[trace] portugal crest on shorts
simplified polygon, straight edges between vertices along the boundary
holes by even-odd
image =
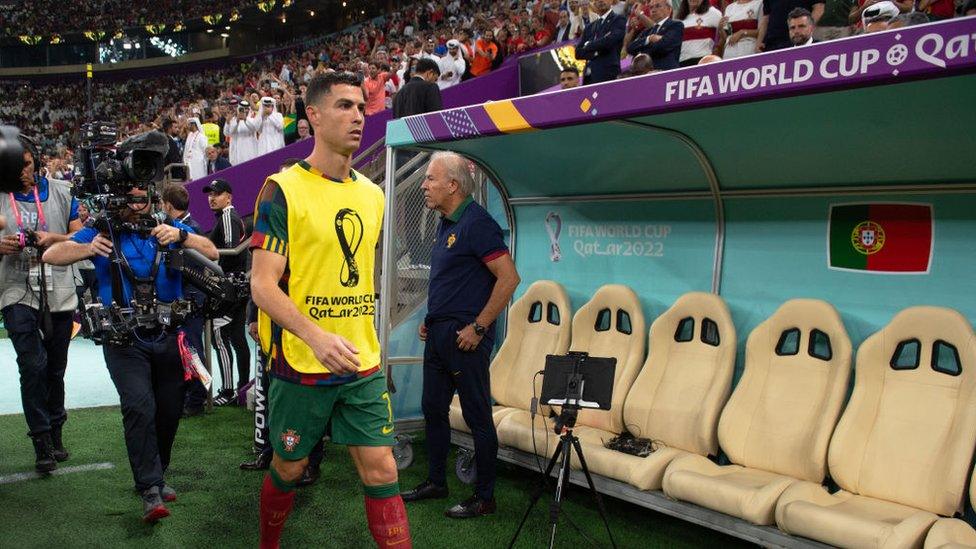
[[[301,437],[292,429],[288,429],[287,431],[281,434],[280,438],[284,445],[284,450],[287,452],[292,452],[297,444],[299,444]]]
[[[851,235],[852,244],[856,251],[865,255],[871,255],[881,250],[885,242],[885,232],[881,225],[875,222],[869,221],[865,221],[856,225]]]

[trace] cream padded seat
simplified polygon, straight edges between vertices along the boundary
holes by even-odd
[[[854,391],[831,440],[828,457],[830,474],[841,490],[833,495],[817,484],[803,483],[790,487],[777,504],[776,519],[781,530],[836,545],[854,547],[919,547],[938,515],[950,516],[962,509],[966,480],[976,439],[976,335],[967,319],[952,309],[924,306],[907,308],[896,315],[889,324],[865,340],[858,350]]]
[[[958,519],[939,519],[931,528],[925,538],[924,549],[969,549],[976,548],[976,530],[966,522]]]
[[[610,411],[580,410],[578,417],[576,434],[584,445],[600,445],[623,430],[623,405],[626,395],[638,373],[644,357],[646,325],[639,298],[630,288],[622,285],[605,285],[573,316],[571,351],[587,352],[592,356],[617,358],[611,406]],[[498,436],[501,444],[545,455],[550,454],[557,435],[539,425],[552,425],[552,421],[544,422],[541,414],[537,415],[535,430],[536,443],[533,448],[532,427],[529,411],[518,410],[502,418],[498,426]],[[588,456],[590,452],[584,448],[584,453]],[[573,466],[578,466],[574,457]]]
[[[623,410],[625,428],[634,436],[654,440],[658,449],[644,458],[608,449],[601,445],[585,448],[585,454],[590,471],[631,484],[641,490],[660,490],[664,470],[673,459],[687,453],[706,455],[718,453],[717,427],[719,415],[729,395],[736,353],[736,332],[727,306],[722,298],[711,293],[693,292],[682,296],[664,313],[654,321],[650,329],[648,357],[626,397]]]
[[[850,376],[851,344],[839,315],[832,305],[820,300],[794,299],[785,303],[770,317],[754,329],[747,340],[744,373],[721,414],[718,431],[719,443],[733,464],[721,467],[699,454],[676,458],[665,471],[663,486],[665,493],[673,498],[691,502],[762,525],[772,524],[776,501],[785,489],[799,479],[819,482],[825,477],[827,444],[840,412]]]
[[[967,548],[976,549],[976,530],[966,522],[958,519],[939,519],[932,527],[926,535],[924,549],[962,549]],[[976,473],[971,478],[971,483],[969,487],[969,503],[976,508]]]
[[[493,407],[493,419],[496,427],[503,417],[515,410],[528,410],[533,393],[533,378],[536,372],[544,368],[546,354],[565,354],[569,348],[571,332],[571,305],[564,288],[556,282],[549,280],[537,280],[526,291],[509,309],[506,336],[490,366],[491,394],[496,403]],[[459,400],[455,394],[449,413],[451,428],[471,432],[462,416]],[[536,391],[541,390],[541,376],[539,376]]]

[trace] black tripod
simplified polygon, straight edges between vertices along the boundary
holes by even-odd
[[[574,450],[579,460],[591,493],[596,500],[599,512],[608,534],[612,547],[616,548],[607,519],[601,495],[596,489],[585,461],[579,439],[573,433],[579,409],[577,405],[566,404],[556,422],[555,432],[560,435],[560,442],[553,454],[542,478],[534,490],[528,507],[509,545],[509,549],[513,547],[520,533],[534,506],[538,501],[547,487],[551,473],[557,463],[560,462],[560,471],[553,500],[549,506],[549,521],[551,528],[549,548],[553,548],[564,486],[568,483],[570,474],[571,451]]]

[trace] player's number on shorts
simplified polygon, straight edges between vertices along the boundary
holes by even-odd
[[[383,392],[382,397],[386,402],[387,407],[388,411],[388,421],[389,425],[382,428],[382,433],[385,435],[391,433],[393,430],[393,416],[392,405],[390,397],[388,392]]]

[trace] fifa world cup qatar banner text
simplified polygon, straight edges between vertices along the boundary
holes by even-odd
[[[976,17],[964,17],[947,21],[932,23],[771,52],[704,65],[688,67],[592,85],[411,117],[387,126],[387,144],[392,146],[472,138],[640,116],[727,104],[947,76],[976,71]]]
[[[827,83],[868,75],[890,75],[894,81],[901,75],[925,67],[944,69],[961,61],[972,61],[976,55],[976,34],[968,27],[957,32],[939,32],[928,25],[911,29],[904,28],[875,35],[845,39],[812,47],[804,47],[791,50],[791,59],[761,58],[769,61],[760,65],[723,68],[723,64],[714,64],[715,71],[701,75],[692,75],[668,81],[664,88],[663,102],[669,104],[715,96],[788,87]],[[928,27],[932,32],[919,32]]]

